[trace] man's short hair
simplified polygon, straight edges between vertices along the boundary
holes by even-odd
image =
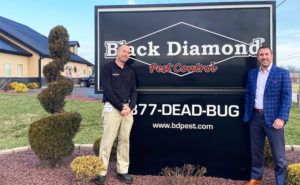
[[[272,49],[271,51],[270,47],[266,46],[262,46],[258,49],[257,53],[260,53],[258,52],[262,49],[269,49],[271,53],[272,54],[273,54]]]
[[[118,44],[117,50],[118,50],[123,46],[129,46],[125,44],[120,44],[119,46]]]

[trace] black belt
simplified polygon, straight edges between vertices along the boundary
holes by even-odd
[[[264,111],[263,110],[254,108],[255,111],[259,113],[264,114]]]
[[[124,103],[129,103],[129,100],[122,100],[119,102]]]

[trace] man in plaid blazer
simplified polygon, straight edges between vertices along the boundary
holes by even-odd
[[[271,49],[267,47],[262,47],[258,49],[257,59],[260,63],[260,67],[252,70],[248,73],[248,78],[245,95],[245,108],[244,121],[249,123],[249,128],[252,160],[251,165],[251,180],[244,185],[249,185],[262,184],[262,178],[264,163],[264,153],[265,137],[267,136],[270,143],[273,159],[275,176],[277,185],[285,185],[286,167],[285,153],[284,130],[284,125],[288,120],[291,103],[292,92],[291,91],[291,80],[288,71],[278,67],[272,64],[273,56]]]

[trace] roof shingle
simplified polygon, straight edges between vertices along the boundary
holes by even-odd
[[[5,38],[1,36],[0,37],[0,52],[12,54],[22,55],[25,56],[32,56],[32,54],[23,49],[10,41]]]

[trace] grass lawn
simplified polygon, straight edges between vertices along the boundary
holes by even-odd
[[[23,94],[8,94],[0,93],[0,150],[5,149],[24,146],[29,146],[28,137],[28,133],[29,125],[34,121],[44,116],[51,115],[44,111],[37,98],[37,95]],[[77,100],[66,100],[66,104],[64,109],[69,112],[77,112],[81,114],[83,120],[82,120],[79,132],[75,136],[74,143],[82,144],[93,143],[96,138],[102,135],[102,127],[101,112],[103,106],[101,102],[76,101]]]
[[[297,108],[297,104],[295,103],[293,103],[292,106],[290,113],[289,120],[285,127],[285,140],[286,144],[292,145],[292,144],[296,145],[300,145],[300,109]]]
[[[29,145],[27,135],[29,126],[33,121],[45,116],[49,115],[42,107],[37,99],[37,95],[19,94],[8,94],[0,93],[0,150]],[[83,118],[79,132],[76,135],[74,139],[74,143],[83,144],[92,144],[96,138],[102,135],[102,123],[101,114],[103,106],[102,102],[94,102],[71,100],[67,100],[66,102],[65,110],[69,112],[79,112]],[[295,145],[300,145],[300,109],[296,109],[296,103],[293,103],[289,121],[285,128],[285,134],[286,144]]]

